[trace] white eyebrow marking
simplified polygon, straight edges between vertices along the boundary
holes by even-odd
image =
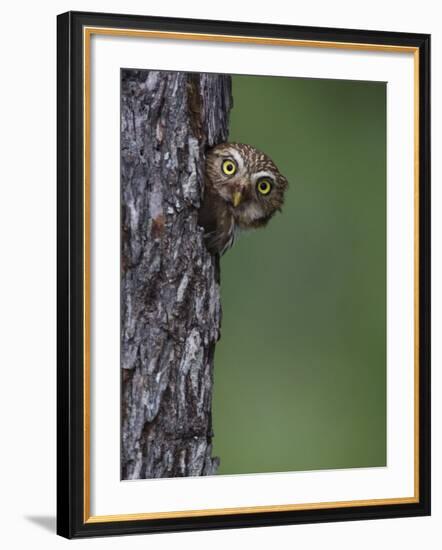
[[[263,177],[267,177],[269,179],[274,183],[274,178],[273,174],[267,171],[261,171],[253,174],[251,179],[253,183],[256,183],[258,180],[259,179]]]
[[[230,157],[234,159],[237,165],[238,169],[242,171],[244,168],[244,162],[242,157],[240,153],[234,149],[230,149],[230,150],[225,152],[226,156]]]

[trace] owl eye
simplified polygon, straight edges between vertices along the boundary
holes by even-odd
[[[260,194],[264,195],[268,195],[270,192],[272,188],[272,181],[266,178],[261,178],[257,183],[257,188]]]
[[[236,164],[232,159],[227,159],[223,161],[222,166],[223,173],[229,176],[235,174],[237,167],[236,168]]]

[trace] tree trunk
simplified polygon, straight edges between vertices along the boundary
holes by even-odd
[[[227,140],[229,111],[231,107],[231,81],[229,76],[172,72],[122,70],[121,137],[121,351],[122,385],[121,420],[122,425],[121,468],[122,479],[132,479],[208,475],[216,473],[219,459],[212,457],[212,426],[211,411],[214,349],[220,334],[221,311],[219,289],[218,258],[209,254],[203,242],[203,229],[196,224],[203,191],[205,151],[210,147]]]

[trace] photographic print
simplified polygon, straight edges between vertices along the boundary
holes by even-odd
[[[122,479],[131,479],[386,466],[386,83],[122,69],[121,74],[121,362],[122,374],[121,457]]]
[[[58,16],[57,136],[58,232],[57,532],[66,538],[426,515],[430,514],[430,65],[430,36],[418,34],[73,12]]]

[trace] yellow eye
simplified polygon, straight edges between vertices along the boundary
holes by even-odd
[[[234,161],[230,159],[226,159],[228,160],[224,160],[222,166],[223,173],[229,176],[233,175],[236,171],[236,165]]]
[[[257,184],[257,188],[260,194],[265,195],[269,194],[272,188],[272,183],[269,179],[265,178],[263,178],[259,180]]]

